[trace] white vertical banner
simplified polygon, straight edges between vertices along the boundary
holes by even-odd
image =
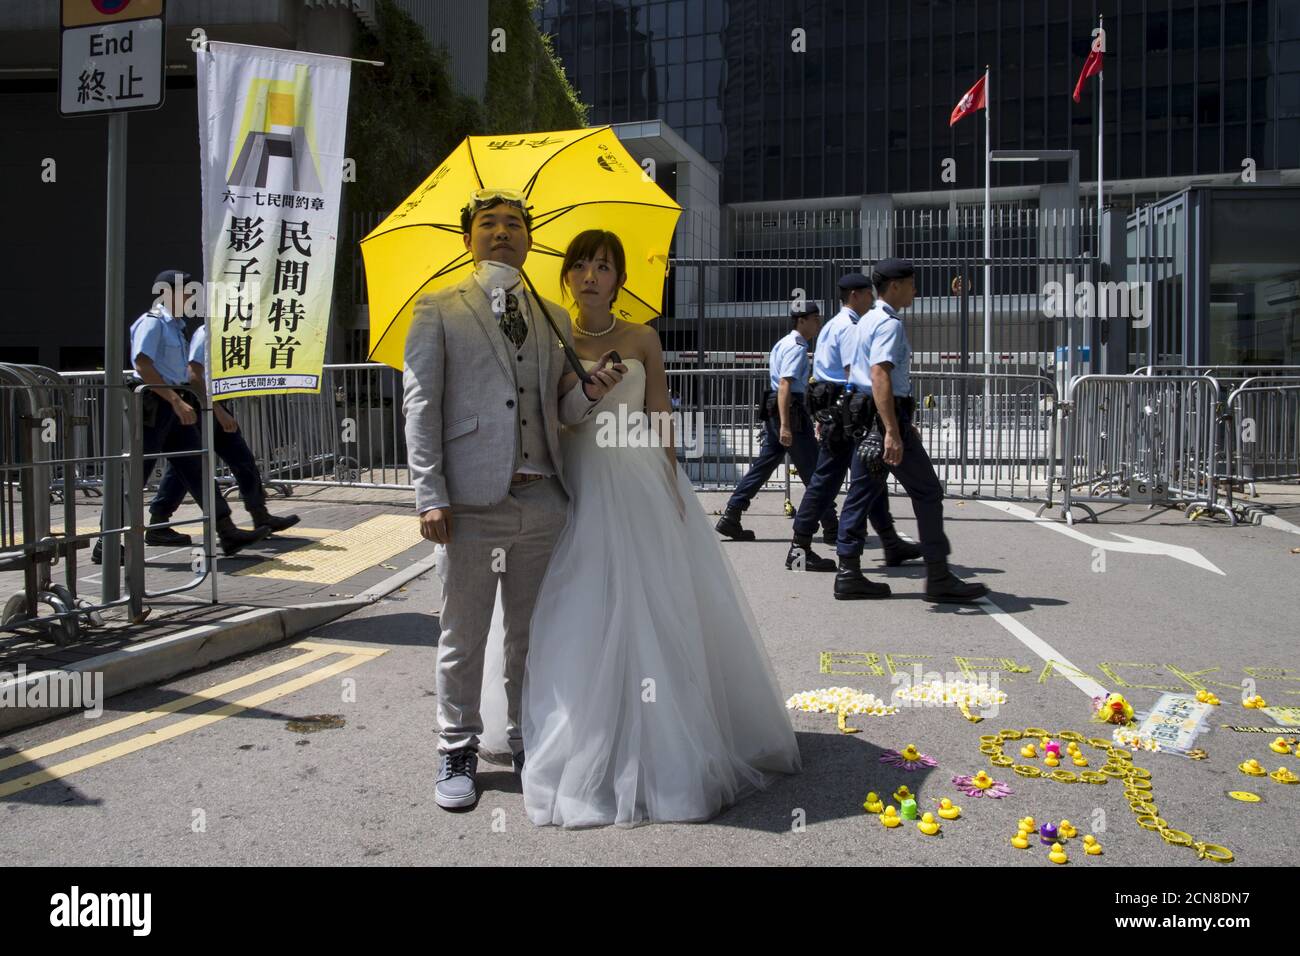
[[[263,394],[319,392],[331,310],[351,65],[346,59],[301,52],[210,41],[197,55],[198,94],[210,388],[214,399]]]

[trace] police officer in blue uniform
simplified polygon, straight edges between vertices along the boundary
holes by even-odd
[[[906,260],[888,259],[878,262],[873,275],[879,302],[855,329],[849,376],[850,388],[863,394],[854,425],[883,434],[883,461],[887,471],[897,479],[911,499],[918,526],[921,550],[927,569],[925,600],[946,603],[971,603],[989,592],[984,584],[964,582],[951,573],[947,560],[950,549],[943,527],[943,489],[913,422],[915,406],[910,377],[911,350],[900,312],[912,305],[916,294],[914,267]],[[846,497],[837,547],[839,566],[834,589],[835,599],[885,598],[890,592],[888,585],[869,581],[860,571],[866,517],[875,502],[886,495],[885,477],[873,475],[864,455],[854,454],[850,474],[850,489]]]
[[[842,276],[838,284],[842,306],[841,311],[827,323],[819,335],[814,360],[813,381],[808,390],[809,414],[819,423],[821,432],[816,466],[794,520],[792,541],[786,559],[786,569],[832,572],[838,568],[834,560],[817,555],[810,547],[819,515],[833,505],[850,465],[854,444],[845,427],[844,395],[847,383],[848,353],[844,346],[851,340],[856,324],[872,305],[872,285],[870,279],[859,271]],[[885,495],[873,504],[870,520],[883,544],[886,563],[892,567],[921,556],[920,550],[897,535]],[[836,544],[836,537],[825,536],[827,544]]]
[[[286,530],[300,522],[297,515],[274,516],[267,511],[265,490],[254,454],[245,442],[238,423],[221,402],[214,402],[212,441],[215,455],[228,466],[236,482],[245,508],[257,527],[268,527],[272,533]],[[197,395],[208,395],[208,356],[206,324],[200,324],[191,339],[188,352],[189,382],[194,391],[181,394],[196,412],[200,409]],[[174,460],[169,459],[158,493],[151,507],[152,521],[167,522],[185,498],[186,487]],[[188,536],[168,528],[149,531],[145,543],[183,545],[191,543]],[[173,540],[161,540],[165,535]]]
[[[151,308],[131,325],[131,360],[140,381],[157,387],[145,394],[142,412],[144,473],[151,474],[157,455],[197,450],[202,447],[197,415],[179,391],[165,386],[182,385],[188,381],[188,343],[182,316],[189,296],[183,291],[191,276],[178,270],[166,270],[155,277],[154,290],[162,290]],[[234,526],[228,503],[219,495],[214,496],[218,539],[224,554],[233,555],[246,546],[261,540],[271,532],[267,527],[248,532]],[[186,490],[202,508],[205,494],[201,465],[196,454],[169,458],[169,465],[175,468]],[[181,539],[189,543],[188,537],[177,533],[158,535],[171,529],[152,529],[146,532],[146,544],[175,544]],[[156,514],[157,497],[150,507],[150,525],[168,520]],[[92,550],[92,562],[102,564],[102,538]]]
[[[820,309],[814,304],[809,303],[791,312],[792,330],[775,344],[769,355],[769,388],[764,392],[761,407],[764,431],[760,453],[737,486],[715,528],[721,534],[734,540],[754,540],[754,533],[742,527],[741,517],[755,495],[788,453],[806,487],[818,459],[813,425],[807,413],[804,396],[809,374],[808,350],[811,341],[817,338],[821,327]],[[839,530],[833,496],[812,521],[821,520],[827,540],[835,540]]]

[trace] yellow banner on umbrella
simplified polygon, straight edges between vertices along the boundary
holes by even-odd
[[[330,321],[351,63],[344,59],[276,49],[211,42],[198,55],[204,253],[206,268],[210,390],[215,399],[252,395],[319,391]]]

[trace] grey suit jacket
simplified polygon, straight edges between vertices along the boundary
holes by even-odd
[[[517,412],[511,354],[482,287],[471,274],[458,285],[419,298],[405,344],[403,405],[410,474],[416,493],[416,511],[460,505],[494,505],[508,496],[516,458]],[[568,367],[562,347],[530,296],[534,324],[532,334],[544,335],[549,348],[542,349],[538,376],[549,453],[558,478],[565,489],[558,426],[578,423],[597,408],[576,384],[562,399],[558,396],[559,380]],[[556,325],[572,345],[571,323],[567,312],[558,304],[543,300]]]

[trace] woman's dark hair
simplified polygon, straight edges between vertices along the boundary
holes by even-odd
[[[606,251],[619,277],[624,276],[626,272],[626,256],[622,242],[616,234],[607,230],[593,229],[578,234],[570,243],[565,253],[561,269],[561,290],[564,295],[572,296],[567,284],[567,274],[576,262],[589,260],[596,257],[601,251]],[[611,304],[617,299],[618,288],[616,288]]]

